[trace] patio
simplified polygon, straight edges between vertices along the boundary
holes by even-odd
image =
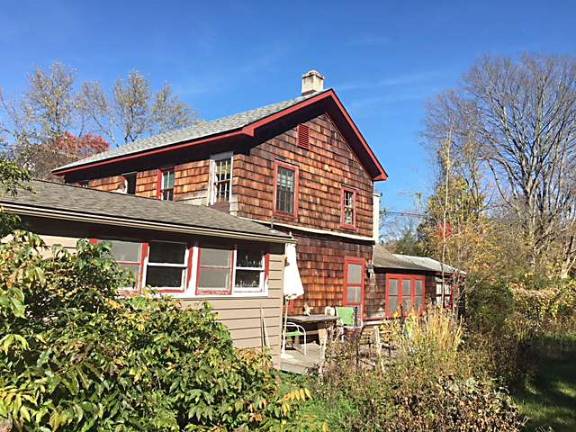
[[[317,368],[320,364],[322,360],[322,347],[317,343],[313,342],[306,345],[306,355],[304,355],[302,346],[298,346],[297,348],[286,349],[281,356],[281,370],[287,372],[299,374],[305,374]]]

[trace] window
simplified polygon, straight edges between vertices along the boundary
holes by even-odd
[[[220,202],[229,202],[231,197],[232,181],[232,156],[227,156],[225,157],[214,159],[213,166],[213,194],[211,204],[214,204]]]
[[[136,180],[137,176],[136,173],[129,173],[131,174],[126,174],[122,177],[124,177],[125,193],[131,195],[135,195],[136,193]]]
[[[235,278],[234,289],[234,293],[262,293],[264,289],[265,268],[264,261],[264,254],[260,251],[254,250],[238,249],[236,253]]]
[[[415,281],[414,306],[416,310],[421,310],[422,307],[425,294],[424,289],[424,281],[419,279]]]
[[[170,169],[166,170],[162,170],[161,179],[160,198],[163,200],[170,200],[170,201],[174,200],[174,188],[175,178],[174,169]]]
[[[397,316],[401,314],[406,315],[415,311],[419,312],[423,310],[425,298],[425,277],[420,275],[400,274],[394,275],[387,275],[386,304],[386,316],[390,318]]]
[[[296,196],[298,187],[298,168],[281,162],[276,162],[275,189],[275,209],[277,212],[295,216],[297,212]]]
[[[225,295],[230,294],[231,290],[232,261],[233,255],[233,251],[224,249],[214,248],[201,248],[199,256],[197,290],[197,294],[220,294]]]
[[[394,314],[398,313],[399,284],[399,280],[395,279],[388,279],[388,288],[386,306],[387,312],[387,316],[390,317],[394,316]]]
[[[341,199],[342,203],[341,224],[348,227],[355,227],[356,217],[355,206],[356,196],[356,192],[352,190],[348,189],[342,189],[342,195]]]
[[[115,240],[107,241],[111,246],[111,253],[113,257],[119,265],[122,268],[132,274],[132,283],[125,288],[134,289],[138,287],[140,278],[140,266],[142,250],[142,246],[140,243]]]
[[[261,250],[241,248],[234,250],[210,247],[200,248],[199,257],[196,294],[201,295],[259,294],[265,293],[265,255]]]
[[[173,289],[181,290],[184,289],[187,266],[187,255],[188,253],[186,245],[182,243],[162,242],[150,242],[149,249],[148,262],[146,272],[146,285],[154,288]]]
[[[309,127],[305,125],[301,124],[299,124],[297,130],[297,145],[300,147],[308,149],[309,147]]]

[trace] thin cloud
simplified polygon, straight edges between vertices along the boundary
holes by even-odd
[[[369,80],[357,81],[345,83],[336,86],[334,87],[341,91],[347,91],[371,89],[389,87],[418,84],[431,80],[441,75],[440,71],[428,71],[424,72],[399,75],[399,76],[383,78],[378,80],[373,81]]]

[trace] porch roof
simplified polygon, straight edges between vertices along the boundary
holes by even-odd
[[[374,248],[374,266],[377,268],[383,268],[399,270],[421,271],[438,273],[442,273],[443,268],[445,273],[451,274],[457,271],[454,267],[441,263],[441,262],[428,257],[413,256],[398,254],[394,254],[389,251],[382,245],[376,245]]]
[[[34,180],[29,183],[30,190],[20,188],[15,195],[8,193],[0,193],[0,205],[4,211],[14,214],[67,221],[78,221],[108,225],[220,237],[281,243],[292,242],[291,236],[268,228],[261,224],[233,216],[211,208],[189,204],[182,202],[164,201],[111,192],[105,192],[81,187],[43,181]]]

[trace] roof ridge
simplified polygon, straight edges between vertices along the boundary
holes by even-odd
[[[211,120],[200,120],[189,126],[174,129],[126,143],[56,168],[54,171],[73,167],[87,163],[105,160],[119,156],[136,153],[154,148],[159,148],[190,140],[198,139],[236,130],[288,108],[296,104],[332,90],[330,87],[321,91],[312,93],[246,110]],[[238,120],[237,124],[226,125],[227,122],[233,123],[234,119]],[[193,136],[195,132],[199,132],[199,136]],[[221,129],[213,126],[223,126]],[[203,127],[208,130],[202,132]]]

